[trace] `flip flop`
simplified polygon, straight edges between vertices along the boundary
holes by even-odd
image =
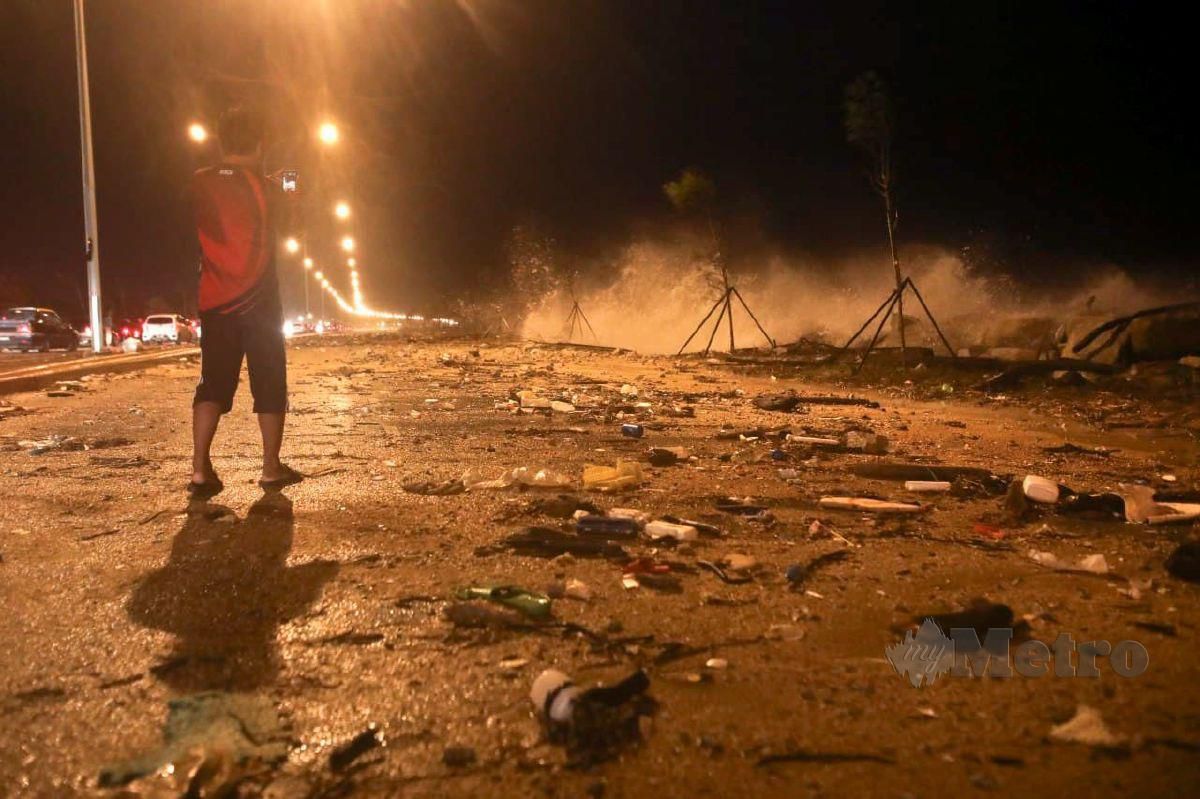
[[[259,480],[260,487],[265,490],[278,490],[291,485],[301,482],[304,478],[302,474],[288,466],[284,465],[283,468],[286,476],[270,480]]]
[[[204,499],[209,498],[218,494],[224,489],[224,484],[214,473],[212,477],[200,483],[189,481],[187,489],[189,494],[195,498]]]

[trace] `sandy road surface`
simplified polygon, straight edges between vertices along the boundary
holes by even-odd
[[[898,484],[854,478],[846,469],[872,457],[791,449],[788,463],[760,460],[775,444],[717,439],[721,425],[829,433],[863,425],[892,438],[893,456],[1019,473],[1034,470],[1079,488],[1104,489],[1134,479],[1196,487],[1196,439],[1169,420],[1149,429],[1136,426],[1164,407],[1080,391],[1003,402],[961,392],[921,401],[904,387],[866,391],[882,408],[815,406],[795,415],[760,411],[747,401],[760,391],[836,389],[672,359],[458,342],[427,344],[357,339],[341,345],[310,341],[291,350],[293,408],[284,456],[312,479],[266,499],[256,485],[257,434],[245,392],[220,431],[215,462],[228,487],[210,506],[187,508],[182,490],[189,454],[188,403],[198,367],[182,362],[95,381],[75,397],[19,395],[7,399],[27,410],[0,421],[0,795],[107,795],[97,778],[162,747],[165,724],[193,750],[176,761],[184,774],[204,750],[207,712],[272,765],[235,766],[212,755],[197,784],[239,779],[244,796],[270,785],[271,795],[440,796],[870,796],[1110,794],[1180,796],[1200,778],[1200,666],[1196,642],[1200,589],[1164,573],[1165,555],[1194,532],[1049,516],[1021,526],[1003,521],[1001,497],[937,497],[930,512],[909,520],[816,509],[826,494],[912,499]],[[688,465],[650,468],[640,489],[592,501],[699,519],[719,526],[726,536],[656,554],[685,567],[681,593],[622,588],[619,567],[603,559],[550,559],[475,551],[524,526],[563,524],[535,509],[544,492],[503,489],[441,497],[405,493],[402,483],[454,479],[471,466],[493,474],[527,464],[579,476],[584,464],[642,457],[649,445],[687,446],[697,458]],[[916,690],[894,672],[883,653],[913,616],[961,607],[978,596],[1009,605],[1036,639],[1140,640],[1151,656],[1141,677],[970,679],[948,677]],[[526,698],[533,677],[552,665],[589,684],[646,668],[659,708],[639,744],[590,769],[565,769],[563,750],[546,742]],[[590,629],[456,629],[442,614],[455,587],[501,581],[539,590],[566,577],[584,581],[595,594],[591,601],[555,600],[554,617]],[[641,442],[620,436],[621,418],[599,411],[540,416],[501,407],[515,388],[615,404],[625,383],[654,407]],[[1047,739],[1082,704],[1094,706],[1123,745],[1109,751]],[[1071,560],[1102,552],[1115,576],[1053,573],[1026,558],[1033,547]],[[727,584],[695,564],[732,553],[751,555],[760,567],[746,584]],[[334,773],[328,755],[373,723],[387,742]],[[31,455],[19,442],[52,434],[116,447]],[[750,496],[771,508],[773,524],[715,511],[715,499]],[[785,568],[843,548],[850,554],[814,572],[801,591],[788,590]],[[1045,453],[1063,441],[1120,448],[1109,456]],[[129,783],[141,796],[183,778],[178,774]],[[802,751],[814,761],[763,763],[763,757]],[[670,405],[694,406],[695,418],[666,417]],[[476,760],[456,766],[453,747],[470,747]],[[1118,410],[1134,427],[1105,423]],[[838,537],[810,528],[820,518]]]

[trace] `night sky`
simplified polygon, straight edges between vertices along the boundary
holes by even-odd
[[[1028,281],[1066,264],[1113,262],[1134,272],[1193,276],[1199,239],[1191,199],[1200,164],[1186,109],[1194,92],[1193,35],[1187,26],[1150,11],[1083,4],[705,2],[690,0],[88,0],[101,251],[107,301],[134,313],[153,295],[185,307],[194,291],[195,247],[185,189],[189,173],[214,155],[186,140],[185,127],[238,100],[262,106],[273,123],[272,165],[301,169],[311,250],[319,263],[332,261],[336,229],[328,212],[334,197],[350,199],[367,293],[378,307],[438,310],[463,291],[480,292],[502,281],[505,239],[514,224],[526,222],[553,234],[569,256],[595,268],[619,245],[671,219],[660,186],[687,165],[703,167],[717,180],[723,217],[745,262],[765,249],[833,256],[883,246],[881,211],[842,132],[840,105],[844,84],[866,69],[877,69],[891,83],[901,114],[895,150],[902,240],[964,248]],[[21,292],[75,314],[81,310],[84,282],[75,63],[71,0],[5,0],[0,4],[2,135],[0,303]],[[326,113],[339,122],[345,137],[334,152],[317,151],[311,130]]]

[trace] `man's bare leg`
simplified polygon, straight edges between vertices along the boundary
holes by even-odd
[[[289,474],[280,461],[280,453],[285,422],[286,413],[258,413],[258,420],[262,438],[263,452],[262,480],[266,481],[277,480],[285,477]]]
[[[204,401],[193,404],[193,473],[191,481],[197,484],[208,482],[216,476],[212,466],[210,455],[211,446],[221,417],[221,407],[219,403]]]

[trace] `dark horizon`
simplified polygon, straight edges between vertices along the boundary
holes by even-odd
[[[503,283],[505,241],[514,224],[532,221],[553,235],[578,263],[602,262],[616,245],[674,222],[660,187],[686,166],[702,167],[715,178],[735,262],[771,250],[830,256],[876,249],[886,265],[880,207],[842,130],[841,97],[847,81],[876,68],[891,84],[901,114],[896,150],[902,242],[972,249],[981,262],[1027,280],[1056,264],[1113,263],[1135,274],[1193,279],[1197,237],[1186,200],[1198,166],[1178,104],[1186,54],[1181,27],[1121,10],[1100,14],[1078,3],[1028,11],[1003,5],[927,5],[901,9],[881,2],[814,10],[780,3],[591,2],[278,3],[186,0],[165,4],[115,0],[88,4],[101,254],[106,304],[135,306],[153,296],[189,298],[194,288],[195,246],[185,189],[188,174],[212,156],[189,145],[184,130],[193,118],[212,123],[222,107],[241,100],[262,106],[273,119],[277,160],[299,164],[313,199],[313,252],[332,260],[333,223],[319,213],[334,196],[351,199],[365,285],[379,307],[436,310],[464,292]],[[0,293],[23,284],[39,303],[67,305],[83,295],[82,224],[73,29],[70,5],[17,0],[4,8],[5,52],[4,241]],[[337,153],[315,154],[303,132],[325,113],[336,118],[347,134]]]

